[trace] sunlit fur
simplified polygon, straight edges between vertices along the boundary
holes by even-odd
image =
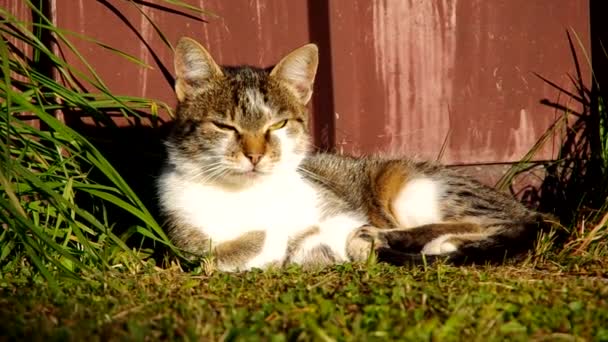
[[[161,208],[166,219],[169,235],[177,246],[194,255],[212,255],[219,269],[229,271],[295,263],[307,266],[366,260],[373,249],[380,260],[400,265],[418,264],[445,257],[455,263],[496,261],[525,252],[533,245],[541,220],[540,215],[528,209],[513,199],[470,178],[433,163],[378,157],[352,157],[329,154],[311,154],[306,105],[310,99],[318,62],[317,47],[309,44],[293,51],[269,69],[249,67],[219,67],[203,47],[191,39],[184,38],[177,44],[175,56],[177,112],[173,130],[167,141],[168,160],[158,182]]]
[[[206,182],[216,182],[238,187],[247,185],[278,170],[296,168],[308,151],[309,140],[304,106],[285,94],[284,87],[277,81],[268,77],[268,72],[263,69],[247,68],[224,68],[224,77],[220,79],[210,79],[206,91],[179,104],[175,127],[167,143],[171,164],[195,180]],[[246,142],[257,141],[262,144],[263,156],[255,167],[245,155]],[[287,119],[286,125],[278,129],[269,129],[274,124],[278,123]]]
[[[158,182],[161,205],[168,220],[169,235],[177,245],[194,254],[213,253],[220,269],[232,270],[281,264],[287,262],[312,263],[331,250],[331,260],[343,262],[349,260],[345,246],[348,234],[365,223],[363,215],[353,211],[339,211],[340,205],[327,205],[323,190],[306,180],[299,170],[303,159],[307,156],[310,143],[306,105],[310,97],[317,66],[317,48],[313,45],[306,45],[286,56],[272,70],[249,67],[218,67],[202,47],[192,40],[182,39],[176,48],[176,91],[179,102],[173,130],[167,142],[168,163]],[[314,228],[317,233],[305,240],[301,240],[302,233]],[[289,257],[286,253],[288,249],[293,252]]]

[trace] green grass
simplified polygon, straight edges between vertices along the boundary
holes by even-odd
[[[130,183],[93,140],[59,120],[59,113],[87,116],[114,137],[119,130],[109,117],[121,114],[132,123],[143,121],[158,122],[158,112],[171,110],[159,101],[114,94],[74,46],[75,38],[119,55],[136,68],[149,67],[136,58],[96,40],[57,28],[44,17],[42,1],[24,1],[34,13],[34,22],[22,22],[1,7],[0,46],[0,276],[0,339],[71,340],[96,339],[131,340],[183,339],[188,340],[417,340],[608,340],[608,173],[608,114],[604,102],[582,84],[580,72],[572,76],[574,92],[559,90],[582,105],[580,113],[547,101],[563,116],[497,185],[506,190],[520,174],[540,169],[546,177],[531,201],[559,219],[552,231],[541,234],[537,248],[519,265],[465,267],[459,268],[443,265],[411,269],[378,264],[360,265],[346,264],[314,272],[297,269],[227,274],[215,272],[206,264],[188,265],[171,245],[152,211]],[[558,160],[540,164],[532,162],[534,154],[556,134],[564,139]],[[76,69],[49,49],[51,36],[84,64],[84,70]],[[204,12],[179,0],[164,0],[164,5],[187,11]],[[170,48],[161,28],[142,12],[160,38]],[[14,41],[30,46],[32,56],[23,56]],[[576,67],[580,71],[573,42],[569,39]],[[146,2],[124,0],[140,9]],[[91,90],[82,89],[81,82],[91,85]]]
[[[251,272],[236,274],[215,273],[208,276],[184,273],[176,269],[154,270],[134,274],[112,273],[103,278],[63,287],[59,292],[52,292],[42,284],[19,284],[16,279],[1,282],[0,329],[8,337],[23,339],[33,337],[57,340],[82,340],[89,338],[143,340],[171,339],[190,340],[383,340],[387,339],[453,341],[545,340],[549,341],[608,340],[608,280],[608,263],[566,267],[454,267],[439,265],[426,269],[407,269],[383,265],[343,265],[315,272],[305,272],[293,267],[285,271]]]
[[[115,168],[87,138],[58,119],[57,113],[93,119],[100,127],[107,127],[109,134],[119,129],[111,119],[111,115],[122,115],[130,119],[141,118],[143,114],[155,117],[159,109],[168,108],[166,104],[147,99],[116,95],[112,93],[75,47],[72,39],[82,39],[101,48],[108,49],[141,67],[142,63],[122,52],[97,41],[55,27],[44,15],[42,2],[25,0],[25,4],[31,9],[34,19],[26,23],[0,7],[3,23],[0,27],[0,134],[0,227],[0,271],[7,272],[25,262],[36,266],[34,277],[42,276],[54,287],[58,276],[78,278],[81,271],[104,270],[121,263],[133,263],[153,252],[149,249],[134,247],[147,242],[153,247],[172,246],[154,216]],[[51,33],[54,40],[75,55],[85,66],[85,70],[76,69],[49,49]],[[21,44],[25,44],[32,51],[31,55],[23,55]],[[87,91],[81,86],[82,82],[89,83],[94,90]]]

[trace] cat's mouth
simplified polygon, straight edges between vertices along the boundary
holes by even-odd
[[[250,171],[244,172],[242,175],[248,178],[254,178],[264,174],[264,173],[261,172],[256,170],[252,170]]]
[[[252,179],[254,178],[263,176],[269,174],[266,171],[258,169],[250,169],[252,170],[243,171],[239,171],[235,172],[237,175],[245,178]]]
[[[246,163],[242,162],[235,163],[228,168],[227,176],[242,180],[251,180],[260,178],[265,177],[271,175],[275,172],[275,168],[276,164],[272,162],[267,160],[257,164],[256,166],[251,163]]]

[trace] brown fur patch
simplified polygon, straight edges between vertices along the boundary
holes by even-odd
[[[397,225],[397,221],[395,217],[393,205],[394,200],[403,186],[409,179],[409,171],[407,167],[397,162],[383,164],[373,183],[376,198],[384,212],[389,213],[392,218],[391,226]],[[369,214],[371,224],[379,227],[383,227],[387,226],[384,215],[379,215],[378,211],[372,210]]]
[[[235,239],[221,243],[215,246],[213,250],[213,255],[218,265],[225,267],[242,267],[251,259],[260,253],[263,247],[266,236],[265,231],[251,231],[241,235]]]

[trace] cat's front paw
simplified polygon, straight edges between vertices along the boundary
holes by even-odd
[[[374,245],[374,249],[385,248],[389,247],[388,242],[385,235],[385,231],[376,227],[372,226],[363,226],[359,228],[354,232],[354,238],[362,240]]]
[[[381,229],[371,226],[363,226],[351,232],[347,245],[347,253],[349,258],[353,261],[366,261],[371,253],[382,248],[388,248],[388,244],[384,234]]]

